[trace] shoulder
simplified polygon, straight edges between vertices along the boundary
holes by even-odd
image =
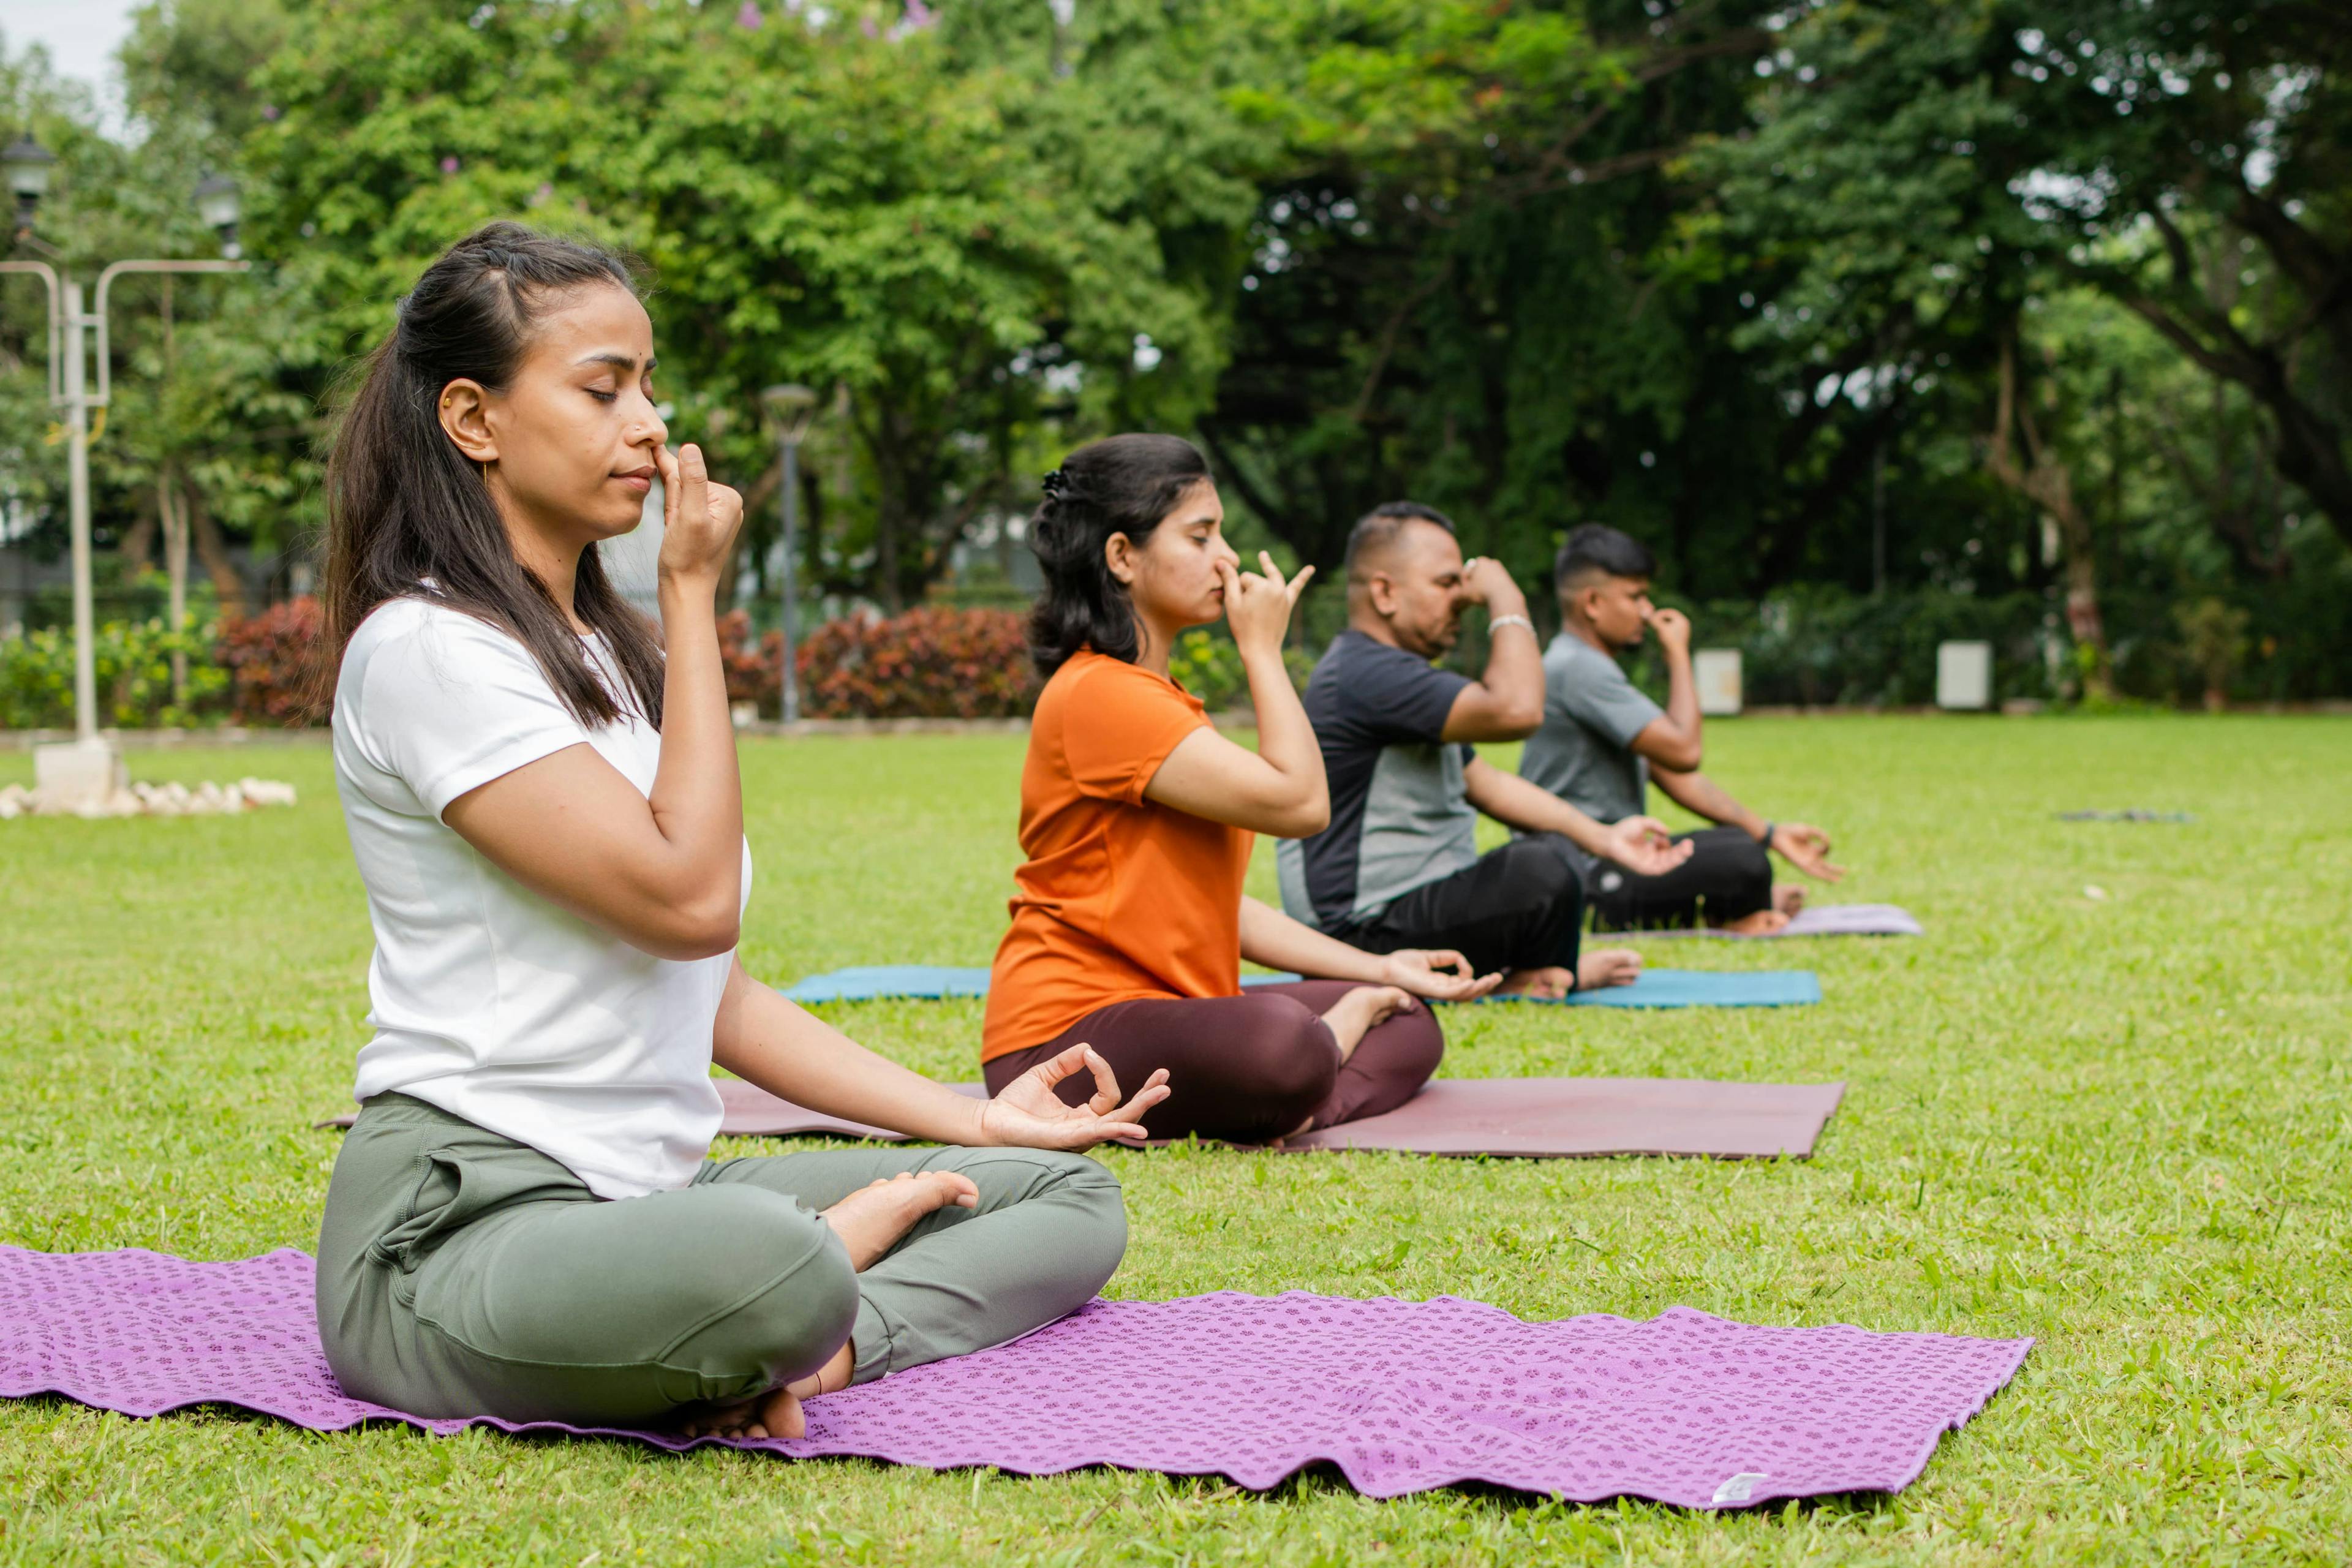
[[[382,604],[354,630],[339,669],[338,694],[446,694],[492,688],[545,689],[546,680],[528,650],[509,632],[461,611],[418,598],[400,598]]]
[[[1045,691],[1055,694],[1062,704],[1076,702],[1197,706],[1197,700],[1171,680],[1137,665],[1087,649],[1074,656],[1048,681]]]
[[[1565,631],[1546,649],[1543,661],[1548,674],[1570,675],[1586,684],[1619,685],[1631,683],[1619,661]]]

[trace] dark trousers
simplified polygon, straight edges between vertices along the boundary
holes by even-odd
[[[1090,1013],[1048,1043],[994,1058],[983,1066],[992,1096],[1029,1068],[1079,1042],[1088,1043],[1109,1063],[1124,1093],[1133,1093],[1155,1069],[1167,1068],[1171,1096],[1144,1114],[1142,1122],[1152,1139],[1199,1137],[1235,1142],[1266,1142],[1297,1130],[1311,1117],[1316,1129],[1385,1112],[1404,1104],[1432,1075],[1443,1055],[1443,1031],[1425,1002],[1391,1016],[1367,1033],[1342,1065],[1334,1036],[1320,1017],[1360,982],[1317,980],[1253,987],[1240,996],[1191,999],[1147,999],[1114,1004]],[[1060,1085],[1063,1100],[1081,1104],[1094,1090],[1092,1077],[1083,1071]]]
[[[1401,948],[1455,950],[1466,955],[1477,974],[1552,966],[1575,971],[1586,895],[1572,846],[1553,834],[1517,838],[1485,855],[1462,871],[1407,891],[1373,921],[1329,932],[1339,940],[1373,952],[1388,952]]]
[[[1676,842],[1691,842],[1694,854],[1679,867],[1661,876],[1641,876],[1605,862],[1593,867],[1589,895],[1593,909],[1595,931],[1672,929],[1727,923],[1771,907],[1772,871],[1767,848],[1740,828],[1719,826],[1676,837]]]

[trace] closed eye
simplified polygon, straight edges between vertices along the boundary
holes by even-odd
[[[617,401],[617,393],[602,391],[591,388],[586,390],[588,395],[601,403],[609,405]]]

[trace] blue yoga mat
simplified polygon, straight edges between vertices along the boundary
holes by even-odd
[[[1822,999],[1818,977],[1810,972],[1649,970],[1634,984],[1575,994],[1555,1005],[1649,1008],[1696,1006],[1769,1006],[1817,1004]],[[803,979],[782,994],[801,1004],[895,998],[919,999],[983,996],[989,989],[989,969],[924,965],[885,965],[845,968]],[[1296,975],[1253,975],[1243,978],[1245,986],[1296,981]],[[1485,998],[1496,1004],[1518,1004],[1534,1000],[1518,997]]]

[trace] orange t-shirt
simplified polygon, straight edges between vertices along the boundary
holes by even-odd
[[[1169,679],[1087,649],[1072,658],[1047,681],[1035,706],[1023,779],[1019,841],[1028,859],[1016,874],[1011,925],[995,956],[983,1029],[982,1060],[1046,1043],[1095,1009],[1123,1000],[1238,995],[1240,901],[1255,835],[1146,800],[1144,790],[1171,750],[1207,721],[1203,704]]]

